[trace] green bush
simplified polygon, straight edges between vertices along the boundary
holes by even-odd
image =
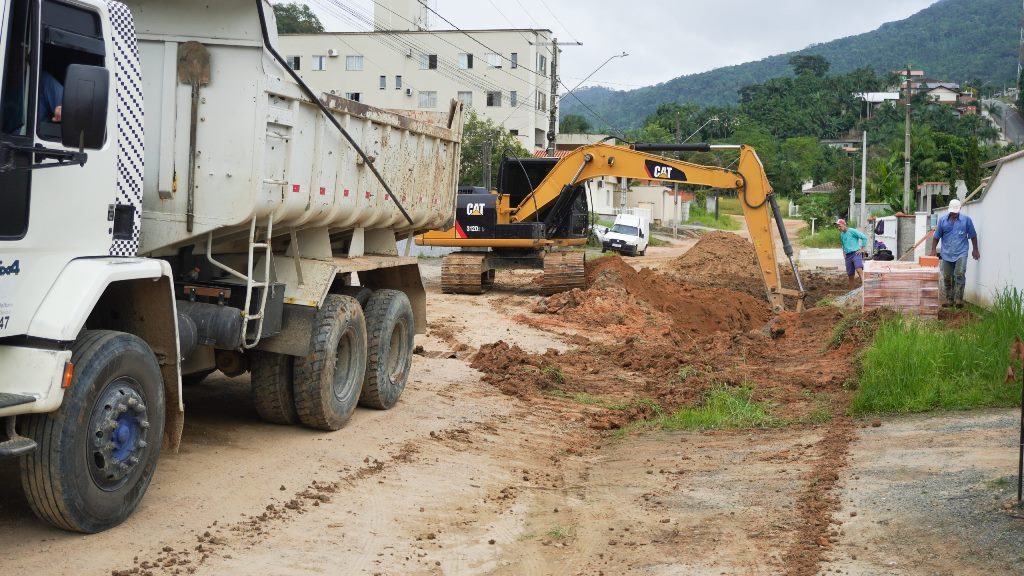
[[[917,412],[938,409],[962,409],[978,407],[1019,405],[1020,384],[1004,384],[1009,362],[1009,347],[1015,335],[1024,337],[1024,292],[1012,290],[1000,294],[991,310],[982,310],[977,321],[962,327],[952,328],[937,322],[902,316],[887,320],[878,327],[871,344],[863,353],[860,388],[851,405],[852,414]]]

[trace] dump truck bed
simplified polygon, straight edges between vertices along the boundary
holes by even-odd
[[[452,215],[462,128],[461,108],[455,103],[446,111],[428,114],[418,111],[415,118],[330,95],[322,95],[332,113],[368,156],[396,196],[392,199],[360,156],[264,47],[259,20],[250,0],[224,0],[212,5],[199,1],[129,0],[138,35],[145,105],[145,152],[140,254],[168,255],[180,246],[198,243],[212,232],[216,241],[244,233],[254,218],[262,224],[272,217],[275,235],[308,228],[328,228],[332,236],[357,230],[391,229],[399,239],[421,230],[442,227]],[[195,71],[195,42],[208,57],[208,68]],[[400,202],[413,222],[405,218],[394,200]]]

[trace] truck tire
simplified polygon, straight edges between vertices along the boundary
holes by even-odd
[[[252,395],[255,408],[261,419],[270,423],[286,425],[294,424],[299,421],[294,401],[293,388],[293,379],[294,357],[260,350],[250,351],[250,364]]]
[[[23,433],[36,441],[40,447],[22,461],[21,481],[32,510],[40,518],[59,528],[86,533],[96,533],[120,524],[134,511],[143,497],[156,469],[164,428],[164,387],[157,359],[148,345],[135,335],[111,331],[85,331],[72,347],[73,379],[59,409],[47,414],[34,414],[26,418]]]
[[[395,405],[405,388],[411,369],[415,322],[412,307],[406,294],[397,290],[382,289],[374,292],[365,309],[368,340],[368,359],[360,404],[368,407],[386,410]]]
[[[367,353],[367,339],[365,318],[357,300],[348,296],[329,294],[317,314],[312,335],[310,354],[296,358],[294,364],[294,397],[299,420],[308,427],[331,431],[339,429],[348,421],[358,402],[365,373]]]
[[[638,256],[645,256],[646,251],[646,247],[645,249],[641,250],[638,252]]]
[[[359,303],[361,307],[365,310],[368,302],[373,293],[373,290],[360,286],[344,286],[337,292],[339,294],[355,298]]]

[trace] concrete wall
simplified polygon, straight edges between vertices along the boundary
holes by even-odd
[[[459,31],[392,31],[365,33],[284,34],[278,39],[283,57],[300,57],[299,75],[318,93],[332,93],[342,96],[358,92],[360,102],[388,109],[427,109],[446,112],[452,99],[468,100],[467,109],[517,132],[520,142],[529,150],[546,148],[549,121],[551,54],[551,33],[547,30],[471,30],[471,38]],[[501,67],[489,66],[486,49],[472,39],[477,39],[501,56],[497,61]],[[362,56],[362,70],[347,70],[347,56]],[[421,69],[421,56],[436,55],[437,69]],[[500,92],[500,105],[488,105],[487,92]],[[459,54],[473,54],[473,68],[463,68],[465,58]],[[511,53],[516,53],[517,67],[511,68]],[[322,64],[323,70],[315,70],[314,58]],[[396,76],[401,76],[401,88],[397,88]],[[516,107],[510,104],[515,91]],[[543,56],[544,68],[539,67]]]
[[[990,305],[999,291],[1009,287],[1024,291],[1024,254],[1020,237],[1020,216],[1024,211],[1024,158],[1016,158],[1005,162],[997,169],[987,190],[975,199],[963,205],[962,213],[972,218],[978,234],[981,260],[968,259],[965,300],[984,306]],[[935,212],[940,216],[946,213],[944,208]]]

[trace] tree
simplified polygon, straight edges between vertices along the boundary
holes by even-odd
[[[294,2],[274,4],[273,7],[277,23],[278,33],[315,33],[324,32],[324,27],[316,15],[307,5]]]
[[[802,76],[808,74],[818,77],[822,77],[826,76],[830,68],[830,63],[824,56],[816,55],[804,55],[798,54],[791,57],[788,62],[797,76]]]
[[[567,115],[561,118],[559,132],[562,133],[583,134],[588,133],[592,128],[592,126],[586,118],[580,115]]]
[[[483,186],[483,172],[485,143],[491,142],[491,152],[489,160],[491,164],[492,178],[496,178],[503,157],[530,157],[529,151],[523,147],[518,138],[492,120],[481,118],[471,111],[464,125],[463,131],[459,186]]]

